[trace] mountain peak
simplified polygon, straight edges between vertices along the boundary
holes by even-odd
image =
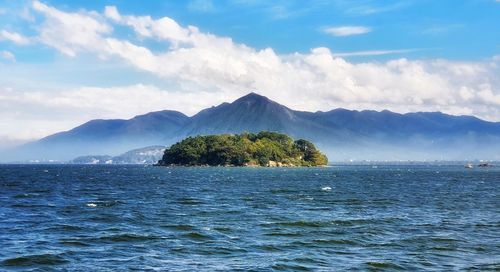
[[[233,103],[246,102],[256,102],[258,103],[271,102],[271,100],[264,96],[258,94],[254,92],[250,92],[250,93],[246,95],[241,97],[233,102]]]

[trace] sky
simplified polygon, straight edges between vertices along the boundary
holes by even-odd
[[[33,0],[0,0],[0,148],[5,148],[69,129],[91,119],[129,118],[152,111],[171,109],[191,115],[206,107],[232,101],[252,91],[266,96],[293,109],[313,111],[326,111],[336,108],[382,110],[386,109],[397,112],[438,111],[456,115],[473,115],[489,121],[500,121],[500,0],[416,0],[387,1],[364,0],[298,1],[231,0],[151,1]]]

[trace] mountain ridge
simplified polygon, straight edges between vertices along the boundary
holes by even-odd
[[[500,122],[488,122],[473,116],[458,116],[437,112],[415,112],[402,114],[386,110],[381,111],[367,110],[358,111],[339,108],[328,111],[319,111],[313,112],[293,110],[257,93],[252,92],[229,103],[225,102],[202,110],[190,117],[178,111],[165,110],[147,113],[129,119],[91,120],[70,130],[54,134],[15,149],[10,153],[11,160],[42,159],[68,160],[78,156],[93,154],[105,154],[116,155],[132,149],[155,145],[169,145],[188,136],[214,134],[268,131],[273,131],[287,134],[295,138],[304,138],[318,144],[333,160],[354,158],[361,159],[409,159],[413,158],[446,159],[456,159],[470,156],[477,158],[499,159],[498,151],[500,147],[496,142],[500,142]],[[33,154],[38,154],[40,158],[34,158]]]

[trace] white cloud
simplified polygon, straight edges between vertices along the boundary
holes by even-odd
[[[0,91],[0,115],[4,126],[11,124],[10,130],[40,127],[47,133],[69,128],[91,118],[126,118],[153,110],[174,109],[191,114],[205,107],[231,100],[254,90],[292,108],[303,110],[328,110],[339,107],[354,109],[387,109],[399,112],[420,111],[442,111],[453,114],[473,114],[489,120],[500,120],[500,56],[480,62],[464,62],[444,60],[408,60],[403,58],[385,62],[352,63],[340,57],[344,54],[381,54],[398,53],[393,50],[341,53],[332,52],[327,48],[313,48],[310,52],[279,55],[270,48],[259,50],[235,42],[231,39],[203,32],[193,26],[181,26],[171,18],[165,17],[157,19],[147,16],[121,15],[116,7],[106,7],[104,14],[88,11],[74,13],[64,12],[36,1],[33,8],[45,19],[38,29],[38,41],[52,47],[69,56],[77,56],[82,53],[96,55],[107,61],[121,61],[139,70],[148,72],[167,82],[173,82],[179,87],[175,90],[163,90],[151,85],[136,85],[110,88],[84,87],[59,92],[29,91]],[[151,39],[171,45],[163,51],[155,52],[140,43],[113,37],[113,23],[129,26],[141,40]],[[66,118],[64,122],[56,120],[62,116]],[[19,113],[18,117],[12,116],[12,112]]]
[[[183,28],[174,20],[168,17],[165,17],[155,20],[149,16],[121,16],[115,6],[107,6],[105,9],[105,16],[118,23],[129,26],[140,36],[144,38],[152,38],[169,41],[175,47],[183,43],[191,43],[193,35],[199,34],[197,27],[191,27]]]
[[[42,115],[46,114],[50,115],[52,110],[59,114],[66,116],[78,116],[83,115],[87,118],[99,118],[99,116],[106,118],[130,118],[136,115],[159,110],[169,109],[182,111],[188,114],[193,114],[202,108],[216,104],[225,97],[225,93],[197,92],[181,92],[166,90],[150,85],[137,84],[128,86],[104,88],[105,87],[83,87],[67,90],[49,92],[16,90],[8,88],[0,89],[0,102],[3,108],[15,108],[15,104],[19,105],[32,106],[41,110],[35,113],[31,112],[25,114],[28,115],[33,115],[43,119]],[[25,113],[18,113],[15,114],[24,115]]]
[[[97,87],[84,87],[67,90],[51,92],[15,90],[8,88],[0,88],[0,131],[9,132],[17,139],[28,140],[42,137],[55,132],[69,129],[89,120],[99,118],[129,118],[152,111],[157,111],[167,109],[178,110],[188,114],[193,114],[203,108],[211,106],[224,100],[237,98],[234,94],[203,92],[180,92],[161,89],[150,85],[137,84],[129,86],[105,88]]]
[[[368,2],[366,3],[361,3],[357,1],[340,1],[341,5],[344,5],[344,9],[347,14],[354,14],[366,16],[380,13],[391,12],[409,7],[413,4],[413,1],[398,1],[394,3],[386,5],[380,5],[378,6]]]
[[[333,53],[332,56],[337,57],[343,57],[362,56],[378,56],[382,55],[399,54],[413,52],[423,50],[421,49],[400,49],[398,50],[373,50],[363,51],[345,52]]]
[[[15,61],[15,56],[12,52],[8,51],[3,50],[5,51],[0,51],[0,57],[1,57],[6,60],[13,61]]]
[[[198,90],[206,90],[242,94],[250,90],[260,90],[271,97],[283,101],[304,101],[305,104],[296,106],[309,109],[323,109],[341,104],[349,106],[357,105],[372,108],[388,107],[394,109],[426,108],[447,110],[447,106],[461,108],[459,91],[463,86],[478,93],[481,85],[497,86],[498,80],[492,68],[488,68],[489,63],[463,63],[448,61],[410,61],[402,59],[385,63],[364,63],[356,64],[345,61],[325,48],[312,49],[309,54],[294,54],[286,56],[279,56],[270,48],[258,50],[234,42],[229,38],[203,33],[193,26],[182,27],[173,19],[166,17],[154,19],[149,16],[122,16],[115,7],[107,7],[105,14],[118,23],[130,26],[141,38],[150,38],[171,43],[170,49],[160,53],[154,53],[145,47],[134,44],[129,41],[110,37],[110,29],[97,14],[67,13],[45,6],[41,11],[47,11],[51,29],[55,32],[64,33],[69,22],[77,25],[67,39],[63,34],[57,44],[46,43],[62,51],[87,51],[106,56],[114,56],[122,59],[135,67],[152,73],[160,77],[179,82],[181,86],[186,85]],[[87,28],[78,27],[78,22],[91,22],[94,31],[90,34]],[[380,54],[397,53],[396,51],[372,51],[348,54]],[[81,35],[88,35],[92,38],[77,39],[78,43],[70,41]],[[499,91],[491,86],[493,94]],[[42,36],[46,30],[41,28]],[[448,112],[457,112],[450,108]]]
[[[102,39],[102,34],[109,34],[112,29],[109,25],[101,21],[99,15],[93,12],[67,13],[46,5],[36,0],[33,3],[33,9],[45,16],[45,21],[39,28],[39,40],[44,43],[57,49],[63,53],[70,56],[74,56],[81,51],[97,51],[105,46],[105,40]]]
[[[432,35],[441,35],[448,32],[455,31],[459,29],[464,28],[465,25],[463,24],[449,24],[447,25],[435,25],[423,30],[422,32],[423,34]]]
[[[334,36],[347,36],[365,34],[371,32],[371,28],[362,26],[339,26],[337,27],[329,27],[324,29],[324,33],[330,34]]]
[[[15,32],[10,32],[5,30],[1,30],[3,31],[0,31],[0,40],[7,40],[20,45],[26,45],[30,43],[30,39],[20,34]]]
[[[114,6],[106,6],[105,9],[104,15],[109,18],[115,21],[120,21],[121,19],[121,17],[116,7]]]

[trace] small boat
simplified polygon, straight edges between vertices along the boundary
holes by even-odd
[[[472,167],[474,166],[470,163],[467,164],[463,167],[470,169],[474,168]]]

